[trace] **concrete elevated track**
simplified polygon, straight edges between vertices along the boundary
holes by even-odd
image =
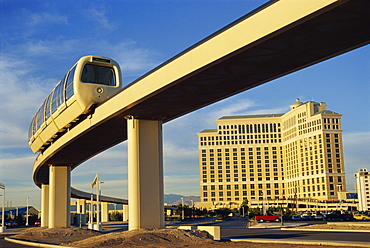
[[[370,0],[312,0],[302,1],[282,0],[271,1],[232,23],[155,68],[129,85],[113,98],[97,107],[91,118],[87,118],[63,135],[35,159],[33,170],[33,181],[43,190],[42,211],[49,227],[60,226],[68,226],[68,206],[70,194],[70,172],[83,162],[97,154],[119,143],[128,140],[129,172],[129,209],[130,229],[164,226],[163,213],[162,124],[188,113],[228,97],[301,69],[370,43]]]

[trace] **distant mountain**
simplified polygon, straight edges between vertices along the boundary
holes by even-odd
[[[164,197],[164,202],[168,204],[172,204],[177,201],[184,197],[185,196],[174,194],[165,194]]]
[[[198,196],[185,196],[174,194],[165,194],[164,197],[164,202],[170,205],[175,205],[182,204],[182,202],[181,198],[184,198],[184,205],[186,205],[191,206],[192,202],[190,201],[192,200],[195,206],[195,202],[199,202],[200,201],[200,197]]]

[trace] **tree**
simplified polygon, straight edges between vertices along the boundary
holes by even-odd
[[[217,209],[213,212],[215,212],[217,218],[222,219],[226,219],[229,215],[231,212],[231,210],[227,208],[219,208],[221,209]]]
[[[116,211],[116,212],[111,213],[110,216],[110,220],[113,221],[122,221],[123,219],[123,214]]]
[[[246,198],[242,203],[239,210],[240,215],[243,215],[243,217],[247,215],[248,215],[249,208],[248,205],[249,202]]]

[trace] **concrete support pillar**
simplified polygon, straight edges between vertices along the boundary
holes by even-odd
[[[108,222],[109,220],[109,203],[107,202],[101,202],[101,222]]]
[[[49,223],[49,185],[45,184],[42,184],[41,189],[41,227],[48,227]]]
[[[162,121],[152,120],[143,120],[132,118],[127,118],[128,128],[128,174],[129,230],[149,228],[164,228],[164,200],[163,177]]]
[[[71,195],[70,182],[70,174],[71,170],[70,166],[60,166],[50,165],[49,168],[49,228],[64,227],[70,227],[70,199]]]
[[[129,209],[128,205],[123,205],[123,221],[128,221],[129,215]]]
[[[86,200],[84,199],[77,199],[77,209],[76,213],[77,213],[79,217],[79,222],[77,222],[82,224],[80,225],[85,225],[86,223]]]

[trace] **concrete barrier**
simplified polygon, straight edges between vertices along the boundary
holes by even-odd
[[[197,230],[206,231],[211,235],[213,236],[213,239],[218,241],[221,240],[220,230],[220,226],[197,226]]]
[[[189,230],[193,231],[195,230],[206,231],[212,236],[214,240],[221,240],[220,230],[220,226],[197,226],[187,225],[185,226],[180,226],[176,229]]]
[[[176,229],[189,230],[195,230],[198,228],[195,226],[188,225],[186,226],[180,226]]]

